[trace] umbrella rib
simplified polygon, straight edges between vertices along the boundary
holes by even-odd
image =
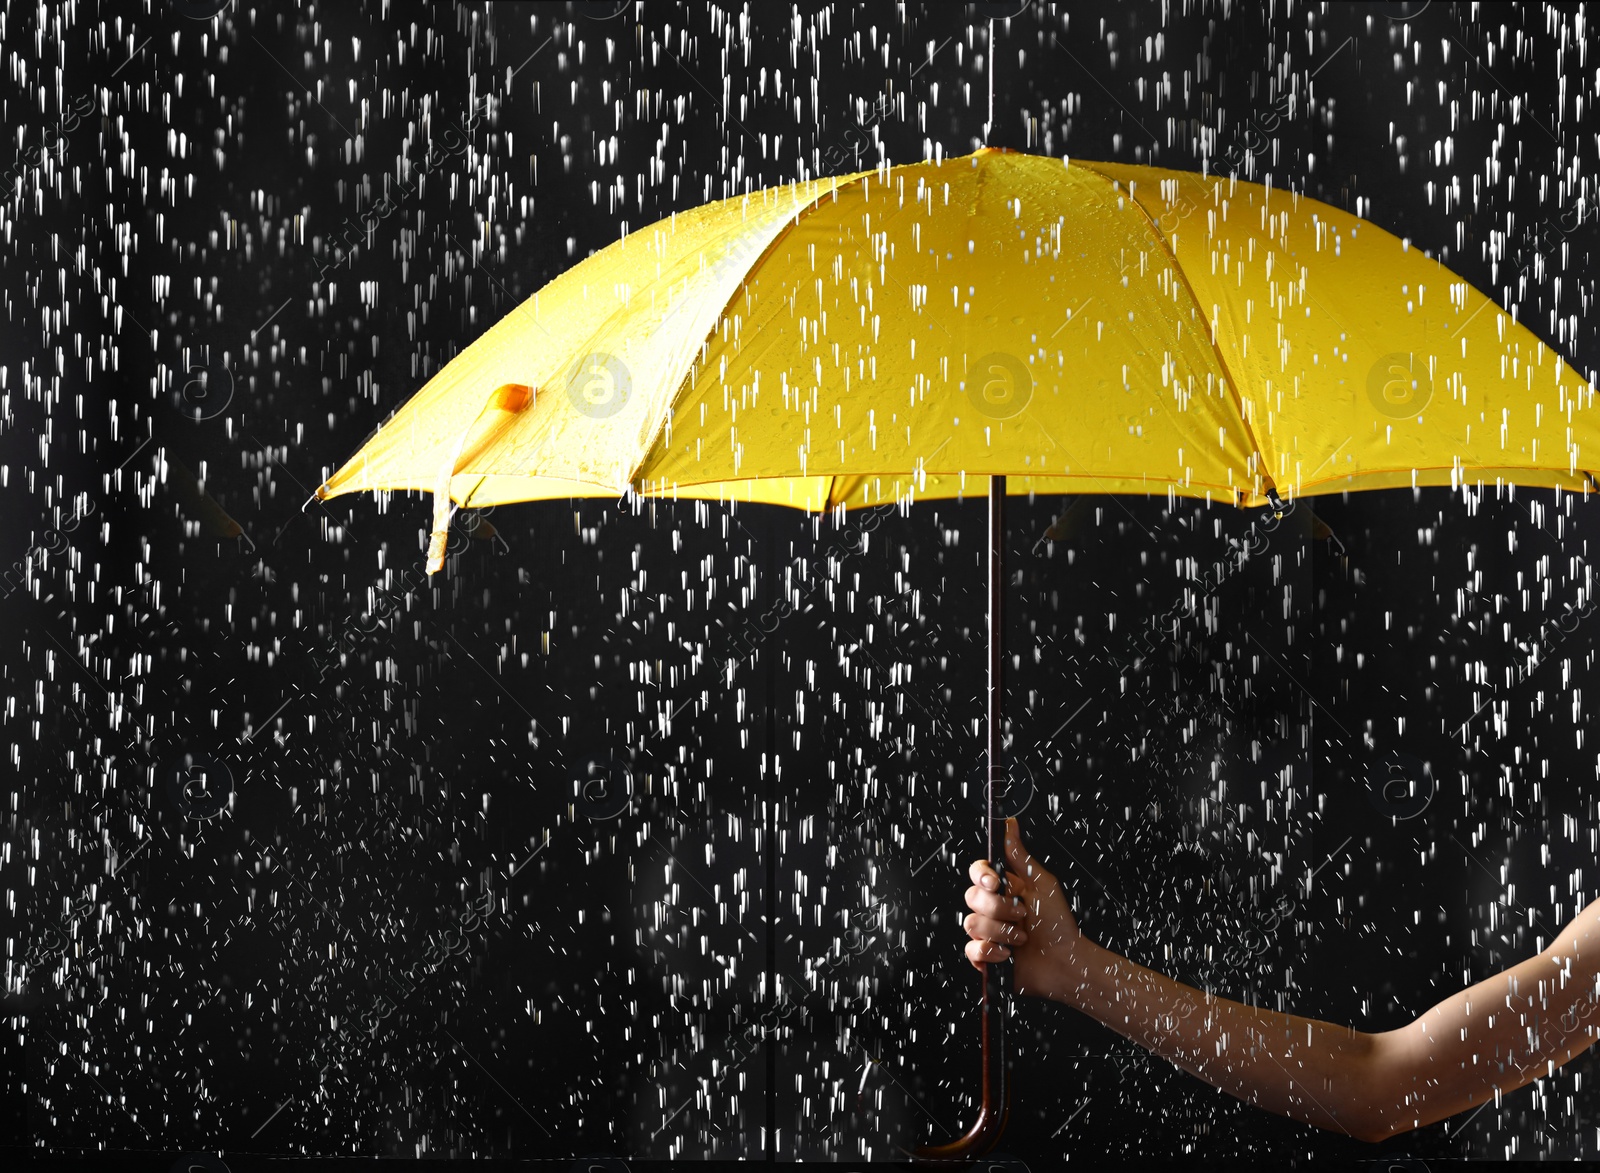
[[[816,195],[797,208],[763,250],[747,266],[737,286],[730,294],[721,311],[716,315],[701,342],[702,347],[712,339],[734,303],[748,283],[749,276],[797,227],[801,219],[817,209],[821,202],[831,196],[837,200],[840,189],[852,185],[864,185],[868,179],[879,173],[876,169],[851,176],[833,178],[831,188]],[[675,405],[670,401],[642,448],[641,461],[648,459]],[[642,463],[630,473],[630,483],[638,482],[643,469]],[[811,180],[803,182],[825,185],[830,180]],[[687,370],[680,381],[680,386],[688,380]],[[756,480],[769,478],[752,477],[747,479]]]
[[[1261,474],[1268,488],[1276,490],[1276,484],[1247,413],[1238,381],[1225,360],[1217,344],[1214,331],[1207,332],[1214,357],[1232,393],[1239,412],[1240,423],[1261,466]],[[1132,194],[1130,189],[1129,201],[1137,210],[1160,249],[1170,261],[1175,276],[1182,284],[1196,310],[1204,317],[1200,301],[1175,254],[1144,206]],[[1078,165],[1114,184],[1115,180],[1081,161]]]

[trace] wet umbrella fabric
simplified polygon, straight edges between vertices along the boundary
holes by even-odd
[[[986,493],[980,474],[1006,474],[1009,492],[1166,493],[1260,505],[1272,489],[1285,498],[1370,488],[1502,481],[1583,490],[1600,457],[1592,387],[1511,316],[1431,258],[1378,227],[1322,202],[1250,183],[1146,167],[1072,161],[987,149],[969,156],[769,189],[707,205],[633,232],[554,279],[447,364],[317,491],[324,498],[362,490],[443,490],[443,506],[633,493],[777,503],[812,509]]]
[[[1588,492],[1600,455],[1593,387],[1509,314],[1410,243],[1327,203],[1260,185],[1150,167],[1056,159],[985,148],[976,154],[757,191],[694,209],[633,232],[555,278],[446,365],[316,492],[321,499],[372,489],[431,491],[434,505],[428,572],[441,570],[452,509],[532,500],[629,494],[763,502],[816,510],[989,494],[990,568],[987,763],[999,760],[1004,500],[1006,493],[1139,493],[1256,504],[1352,490],[1503,482]],[[984,967],[982,1111],[962,1140],[922,1156],[965,1157],[992,1147],[1004,1126],[1007,1098],[998,967]],[[988,857],[1000,862],[990,769]]]

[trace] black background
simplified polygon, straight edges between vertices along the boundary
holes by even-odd
[[[1239,171],[1361,213],[1441,259],[1590,371],[1595,138],[1585,24],[1531,5],[908,4],[329,4],[79,3],[7,10],[3,300],[3,740],[8,759],[4,1141],[13,1153],[114,1152],[157,1168],[207,1148],[238,1170],[276,1155],[479,1157],[638,1169],[657,1159],[894,1160],[898,1145],[950,1138],[973,1116],[976,976],[960,956],[966,864],[983,851],[976,787],[985,665],[985,502],[931,503],[863,525],[767,507],[587,500],[509,506],[457,519],[447,573],[417,588],[430,512],[420,494],[306,504],[317,484],[458,350],[577,259],[670,212],[765,185],[973,149],[982,139],[993,16],[996,145],[1076,157]],[[1023,833],[1068,885],[1089,937],[1177,978],[1256,1004],[1382,1031],[1541,949],[1594,893],[1595,778],[1581,689],[1596,687],[1592,620],[1560,618],[1584,602],[1592,502],[1496,487],[1307,499],[1265,536],[1258,514],[1133,497],[1078,500],[1057,543],[1039,541],[1067,499],[1009,505],[1008,708]],[[1307,1161],[1595,1156],[1600,1140],[1586,1057],[1501,1102],[1373,1147],[1242,1106],[1064,1006],[1016,1006],[1016,1105],[999,1164],[1094,1157]],[[396,185],[452,125],[472,143],[404,196]],[[1135,666],[1129,637],[1186,595],[1191,605]],[[808,604],[769,633],[754,625],[788,583]],[[346,231],[387,189],[396,207],[363,237]]]

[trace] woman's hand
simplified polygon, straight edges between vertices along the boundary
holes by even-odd
[[[975,861],[968,870],[973,883],[964,896],[971,912],[962,923],[971,938],[964,951],[974,966],[1015,956],[1015,988],[1017,993],[1050,997],[1066,991],[1076,954],[1087,945],[1057,878],[1029,855],[1021,840],[1017,819],[1006,819],[1007,893],[1000,893],[997,873],[987,860]]]

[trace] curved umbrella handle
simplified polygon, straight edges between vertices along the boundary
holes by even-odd
[[[978,1115],[970,1129],[957,1139],[943,1144],[921,1146],[909,1154],[916,1162],[927,1163],[971,1162],[991,1151],[999,1141],[1008,1121],[1011,1099],[1011,1084],[1005,1047],[1004,1028],[1011,983],[1009,970],[1004,963],[985,963],[982,968],[982,1000],[980,1008],[981,1050],[981,1089]],[[996,870],[1000,872],[1003,892],[1007,890],[1003,862],[995,861]]]

